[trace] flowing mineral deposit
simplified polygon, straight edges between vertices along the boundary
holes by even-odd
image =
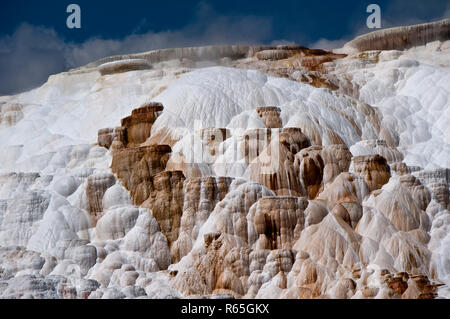
[[[0,97],[0,298],[361,298],[450,298],[450,19],[420,25],[382,30],[357,37],[341,48],[329,51],[292,45],[266,46],[211,46],[161,50],[106,58],[52,77],[41,87],[17,95]],[[201,308],[196,313],[213,314],[213,309]]]

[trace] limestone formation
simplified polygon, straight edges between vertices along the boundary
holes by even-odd
[[[257,107],[256,111],[258,115],[262,120],[267,128],[271,129],[272,128],[281,128],[283,127],[282,122],[280,116],[281,109],[277,107],[272,107],[268,106],[266,107]]]
[[[256,245],[259,249],[292,249],[292,243],[298,239],[304,227],[304,216],[303,212],[307,206],[307,201],[301,198],[293,197],[262,197],[254,208],[255,212],[249,211],[250,219],[254,213],[254,222],[258,238]]]
[[[309,146],[311,142],[308,138],[302,131],[300,128],[292,127],[285,127],[280,131],[279,136],[279,142],[289,150],[289,152],[295,155],[296,154],[303,149]]]
[[[150,103],[145,105],[144,105],[137,109],[133,110],[131,115],[121,120],[122,127],[126,129],[126,147],[130,147],[137,146],[142,143],[146,141],[150,134],[152,126],[159,114],[163,109],[162,104],[158,103]]]
[[[304,183],[308,197],[312,199],[316,197],[320,190],[323,185],[322,181],[323,179],[323,173],[325,165],[321,156],[322,148],[312,146],[301,151],[296,157],[296,166],[298,166],[301,173],[301,178]]]
[[[203,142],[207,145],[210,151],[210,155],[214,157],[220,153],[218,148],[220,147],[221,143],[225,141],[231,135],[229,130],[225,128],[209,128],[207,129],[202,129],[200,133],[200,137]]]
[[[269,145],[258,157],[249,164],[250,179],[263,185],[274,191],[278,195],[285,195],[302,196],[305,192],[300,183],[298,171],[294,166],[294,155],[288,151],[288,149],[274,140]]]
[[[450,39],[450,19],[444,19],[444,20],[433,22],[409,26],[397,27],[389,29],[375,31],[370,33],[359,36],[346,44],[345,47],[354,48],[360,51],[377,50],[401,50],[415,46],[425,45],[426,43],[436,41],[444,41]]]
[[[249,172],[251,180],[256,181],[274,191],[279,195],[291,195],[300,196],[304,194],[304,190],[300,182],[298,170],[294,163],[295,158],[294,155],[304,148],[310,145],[309,139],[305,136],[299,128],[286,128],[277,130],[253,130],[245,132],[245,141],[243,148],[245,158],[249,163]]]
[[[245,159],[246,163],[250,163],[258,157],[270,143],[272,136],[272,130],[266,129],[253,129],[245,132],[244,135],[244,141],[241,145],[241,149],[240,150],[243,155]]]
[[[157,220],[161,228],[162,233],[166,236],[169,246],[178,238],[183,206],[183,199],[184,195],[183,190],[183,183],[185,178],[182,172],[178,171],[164,171],[157,174],[152,177],[149,197],[140,205],[145,208],[151,209],[153,217]]]
[[[423,25],[382,30],[359,37],[343,48],[328,51],[293,45],[244,46],[214,46],[166,49],[109,57],[49,78],[44,86],[16,95],[0,97],[0,291],[0,298],[303,298],[377,299],[388,298],[450,298],[449,232],[450,150],[448,146],[450,45],[447,20]]]
[[[0,105],[1,106],[0,111],[0,124],[7,125],[5,126],[10,126],[14,125],[18,122],[23,119],[24,116],[22,111],[23,107],[21,104],[15,103],[13,104],[8,104]]]
[[[92,217],[95,225],[97,220],[101,217],[103,210],[103,203],[102,205],[104,195],[107,189],[114,185],[116,181],[114,175],[110,174],[99,174],[89,176],[87,180],[86,191],[87,198],[88,200],[89,212]]]
[[[147,60],[141,59],[127,59],[129,60],[124,60],[108,62],[100,65],[98,67],[99,72],[103,75],[108,75],[118,73],[133,71],[150,69],[151,67]]]
[[[359,175],[363,177],[368,184],[370,191],[373,191],[380,188],[389,181],[390,175],[390,168],[387,163],[386,159],[378,155],[372,156],[357,156],[353,158],[352,162],[354,171]]]
[[[100,129],[98,132],[98,145],[104,147],[108,149],[112,146],[113,142],[120,142],[123,146],[126,142],[126,129],[123,127],[118,127],[114,128],[110,128]]]
[[[351,147],[353,155],[375,155],[377,154],[385,158],[389,164],[394,163],[399,163],[403,161],[404,157],[397,148],[393,147],[387,145],[386,141],[382,140],[364,140],[357,143]]]
[[[183,187],[184,200],[183,205],[178,238],[173,244],[171,250],[173,261],[178,261],[190,252],[196,239],[197,239],[200,229],[207,220],[217,204],[222,200],[228,192],[231,183],[233,179],[228,177],[206,177],[202,178],[191,178],[185,180]]]
[[[450,201],[450,192],[449,188],[450,180],[450,171],[447,167],[447,169],[438,169],[432,170],[420,171],[415,174],[420,181],[430,189],[432,193],[432,197],[440,204],[443,209],[449,209]]]
[[[153,177],[164,170],[171,151],[170,147],[166,145],[155,145],[153,146],[137,147],[127,148],[114,152],[111,167],[112,170],[123,184],[130,192],[134,204],[139,205],[143,203],[150,195]]]
[[[292,50],[272,49],[268,49],[270,50],[263,50],[256,53],[255,55],[258,60],[280,60],[288,58],[296,54],[296,52]]]

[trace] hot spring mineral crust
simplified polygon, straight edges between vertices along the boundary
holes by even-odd
[[[301,46],[215,46],[161,50],[106,58],[52,77],[41,87],[17,95],[0,97],[0,298],[200,298],[450,298],[450,19],[426,24],[383,30],[361,36],[334,51],[314,50]]]

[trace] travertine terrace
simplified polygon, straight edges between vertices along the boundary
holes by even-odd
[[[340,49],[327,51],[292,45],[268,46],[215,46],[161,50],[106,58],[52,77],[42,87],[17,95],[0,98],[0,298],[194,298],[203,297],[246,298],[450,298],[450,91],[450,46],[449,19],[438,22],[379,31],[358,37]]]

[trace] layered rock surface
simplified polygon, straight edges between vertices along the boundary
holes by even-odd
[[[347,43],[344,47],[355,48],[360,51],[379,50],[401,50],[416,46],[424,45],[430,42],[437,41],[444,41],[450,39],[450,19],[444,19],[444,20],[416,25],[392,28],[384,30],[380,30],[363,35],[362,35]]]
[[[2,165],[0,175],[0,297],[14,298],[181,298],[227,296],[237,298],[431,298],[450,297],[450,266],[449,171],[450,163],[448,95],[450,46],[445,22],[382,31],[355,39],[354,52],[345,47],[342,54],[296,46],[231,46],[173,49],[106,58],[70,72],[53,76],[41,88],[15,96],[0,98],[0,140]]]

